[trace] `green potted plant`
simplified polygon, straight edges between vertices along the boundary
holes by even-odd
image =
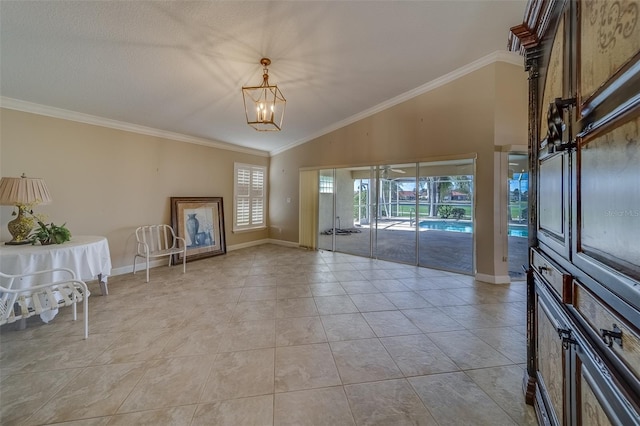
[[[46,224],[40,220],[38,220],[38,227],[34,229],[29,238],[31,239],[31,243],[34,244],[38,241],[43,245],[56,244],[61,244],[71,239],[71,232],[65,227],[66,223],[60,226],[53,224],[55,223]]]

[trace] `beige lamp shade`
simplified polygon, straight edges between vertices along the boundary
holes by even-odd
[[[23,174],[22,177],[3,177],[0,181],[0,205],[15,205],[38,204],[48,204],[52,202],[52,198],[44,181],[42,178],[30,178]]]
[[[12,237],[11,241],[4,243],[7,245],[20,245],[32,242],[28,237],[33,225],[33,220],[27,217],[26,215],[32,206],[38,204],[47,204],[53,202],[43,178],[29,178],[23,173],[21,177],[3,177],[0,181],[0,205],[10,205],[18,207],[18,213],[16,218],[7,224],[8,230]]]

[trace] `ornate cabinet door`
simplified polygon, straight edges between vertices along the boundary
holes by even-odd
[[[577,113],[575,189],[573,208],[573,237],[572,262],[582,271],[597,280],[636,309],[640,309],[640,0],[599,1],[578,1],[576,10],[577,32],[575,37]]]
[[[512,28],[511,47],[525,54],[525,66],[529,74],[529,150],[532,187],[530,199],[529,244],[531,248],[527,310],[528,356],[525,395],[535,406],[540,423],[558,425],[640,425],[640,0],[530,0],[523,23]]]
[[[569,113],[562,105],[571,106],[571,101],[563,101],[569,90],[569,83],[565,75],[569,67],[567,63],[569,51],[566,37],[569,30],[567,11],[558,16],[557,29],[548,36],[551,45],[548,62],[546,66],[546,77],[541,83],[543,113],[539,117],[539,135],[543,136],[537,141],[538,161],[535,167],[537,171],[537,203],[538,213],[537,232],[539,243],[547,248],[568,259],[570,250],[569,234],[570,230],[569,213],[570,204],[569,177],[571,156],[566,148],[570,135],[570,124]]]
[[[545,419],[544,423],[557,424],[566,424],[569,417],[568,409],[568,371],[567,364],[571,358],[567,351],[568,347],[563,347],[563,330],[567,330],[567,323],[555,307],[555,303],[550,300],[550,296],[546,290],[544,282],[536,281],[536,300],[537,310],[536,327],[538,331],[536,348],[538,362],[537,381],[540,390],[545,390],[537,395],[544,407],[537,414]]]
[[[574,418],[572,424],[581,425],[637,425],[640,421],[640,416],[637,405],[638,401],[638,394],[628,390],[621,385],[623,378],[618,370],[607,359],[600,356],[587,337],[579,333],[575,333],[575,342],[573,352],[575,358],[573,362],[575,366],[572,376],[572,385],[575,390],[574,395],[576,411],[572,414]]]

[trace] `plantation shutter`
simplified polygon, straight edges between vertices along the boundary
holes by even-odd
[[[248,229],[261,227],[265,227],[265,192],[266,168],[261,166],[256,166],[236,163],[235,168],[234,209],[234,230]]]
[[[251,224],[255,226],[264,225],[264,218],[265,214],[264,209],[264,168],[253,168],[251,175]]]

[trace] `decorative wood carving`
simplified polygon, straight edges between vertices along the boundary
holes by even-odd
[[[581,419],[580,424],[598,426],[608,426],[612,425],[607,416],[600,402],[595,395],[588,381],[582,376],[579,383],[581,404],[579,404],[580,410],[579,414]]]
[[[542,40],[542,36],[546,33],[549,22],[555,8],[561,7],[565,0],[534,0],[528,2],[523,24],[512,27],[509,35],[508,46],[511,51],[524,53],[538,46]]]
[[[537,46],[540,42],[537,35],[533,29],[529,28],[527,24],[523,23],[523,24],[516,26],[512,27],[511,31],[518,41],[523,49],[528,49]]]
[[[606,83],[623,65],[629,61],[640,48],[640,0],[593,0],[579,2],[579,29],[580,33],[578,79],[579,92],[583,101],[593,94],[598,88]]]
[[[547,69],[545,83],[542,100],[542,110],[546,111],[550,104],[557,98],[563,98],[563,78],[564,66],[563,62],[565,53],[564,44],[564,19],[562,19],[559,24],[554,41],[552,46],[551,53]],[[546,148],[547,143],[548,125],[548,115],[545,114],[540,117],[540,137],[543,138],[538,145],[540,150]]]

